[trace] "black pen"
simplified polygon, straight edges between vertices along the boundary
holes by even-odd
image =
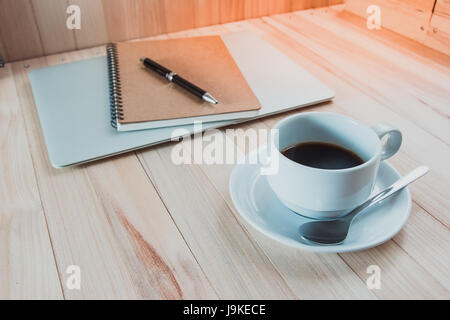
[[[211,94],[204,90],[191,83],[185,79],[179,76],[174,72],[162,66],[156,62],[148,58],[143,58],[139,59],[144,65],[146,67],[156,72],[167,79],[167,80],[172,82],[176,84],[205,101],[213,104],[217,104],[219,102]]]

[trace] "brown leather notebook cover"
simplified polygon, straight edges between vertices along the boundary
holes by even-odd
[[[180,125],[180,119],[184,119],[182,124],[197,117],[223,115],[223,117],[204,117],[210,121],[216,121],[228,119],[226,115],[238,112],[243,114],[247,111],[256,111],[243,117],[250,117],[255,115],[261,106],[225,45],[220,36],[203,36],[199,37],[124,43],[116,43],[108,45],[108,57],[110,65],[110,82],[112,89],[112,108],[113,122],[123,130],[131,130],[126,128],[126,124],[149,122],[148,128],[156,127],[151,122],[162,120],[179,119],[168,125]],[[215,105],[205,102],[185,90],[170,82],[155,72],[144,67],[140,61],[140,57],[148,57],[212,94],[220,102]],[[240,115],[233,114],[236,119]],[[170,122],[164,122],[165,126]]]

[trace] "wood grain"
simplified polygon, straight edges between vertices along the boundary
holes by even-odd
[[[173,164],[171,160],[172,145],[168,144],[158,148],[139,153],[140,159],[162,198],[171,215],[208,278],[222,299],[286,299],[295,297],[289,289],[280,275],[260,249],[236,221],[228,206],[223,200],[201,170],[195,166]]]
[[[269,13],[270,15],[275,14],[285,13],[293,10],[292,5],[292,1],[290,0],[280,0],[276,1],[269,1],[268,8],[269,6]],[[332,3],[337,0],[329,0],[330,4],[335,4],[336,3]],[[344,2],[342,0],[338,0],[341,4],[342,3]]]
[[[414,200],[410,218],[401,232],[382,246],[361,252],[342,254],[324,254],[308,253],[285,247],[264,236],[243,221],[235,210],[228,191],[228,182],[233,166],[200,164],[174,165],[171,160],[173,142],[73,168],[55,169],[50,166],[27,74],[31,69],[104,55],[104,46],[13,63],[0,70],[0,148],[4,157],[0,158],[0,178],[5,184],[0,185],[0,240],[0,252],[7,260],[0,260],[0,298],[89,298],[214,299],[219,298],[356,299],[449,299],[450,280],[448,268],[450,236],[449,196],[450,178],[448,167],[450,160],[449,121],[450,63],[447,56],[388,30],[373,32],[365,27],[365,21],[337,6],[332,8],[302,11],[155,36],[152,38],[184,37],[247,30],[259,35],[336,91],[334,102],[233,126],[237,129],[269,129],[279,120],[289,115],[310,110],[334,112],[347,115],[369,125],[387,121],[401,129],[404,134],[404,143],[399,153],[389,160],[402,174],[423,163],[431,167],[430,173],[410,188]],[[70,290],[65,286],[67,265],[78,264],[82,271],[81,290]],[[370,290],[366,288],[367,267],[373,263],[381,268],[382,290]],[[244,9],[244,15],[252,11],[263,12],[267,3],[262,1]],[[135,28],[131,24],[126,32],[144,34],[154,27],[139,25]],[[237,138],[232,145],[244,153],[252,148]],[[234,137],[227,131],[219,130],[226,140]],[[118,3],[110,2],[125,10],[133,11],[139,7],[120,7]],[[193,3],[194,12],[198,11],[198,1]]]
[[[136,157],[132,154],[107,163],[107,167],[101,163],[59,171],[49,165],[41,134],[29,84],[23,64],[14,64],[16,85],[20,88],[20,106],[26,116],[30,141],[40,189],[44,193],[41,197],[53,243],[61,278],[66,277],[65,268],[71,264],[79,265],[82,271],[82,290],[65,290],[65,298],[88,298],[92,299],[107,298],[191,298],[215,298],[215,294],[173,223]],[[41,58],[28,62],[31,68],[60,63],[62,55],[47,58]],[[91,50],[64,55],[64,62],[82,59],[94,55],[97,50]],[[138,192],[132,187],[138,187]]]
[[[70,2],[66,0],[32,0],[31,4],[36,20],[37,27],[39,31],[41,43],[44,50],[44,55],[47,55],[60,52],[75,50],[77,47],[75,41],[75,36],[74,31],[67,28],[66,24],[67,14],[65,14]]]
[[[220,4],[221,0],[194,0],[194,23],[196,28],[210,25],[219,24],[220,22]]]
[[[180,234],[150,181],[134,155],[126,157],[121,157],[115,161],[103,164],[87,166],[87,171],[98,196],[107,215],[108,222],[119,240],[123,255],[127,256],[128,266],[131,272],[135,287],[140,289],[140,297],[151,298],[178,299],[215,299],[217,296]],[[111,185],[117,186],[112,190]],[[132,166],[136,170],[129,170]]]
[[[448,55],[450,55],[450,0],[437,0],[434,11],[431,18],[424,43],[425,44],[435,49]]]
[[[164,6],[166,21],[166,32],[172,32],[187,29],[193,28],[195,23],[194,20],[194,4],[193,0],[164,0]]]
[[[329,5],[329,1],[325,0],[310,0],[306,1],[298,0],[293,0],[291,5],[291,9],[294,11],[320,7]]]
[[[434,14],[450,19],[450,0],[436,0],[436,4],[434,10]]]
[[[166,11],[166,5],[164,1],[156,0],[139,0],[138,13],[139,33],[139,37],[146,37],[150,36],[164,33],[168,32],[169,28],[173,28],[175,29],[180,27],[177,22],[173,20],[179,18],[179,16],[169,17],[170,12]],[[182,8],[174,7],[176,12]]]
[[[10,64],[0,70],[0,151],[1,155],[0,162],[0,217],[0,299],[59,299],[63,297],[43,209],[40,199],[39,189],[36,179],[20,108],[15,84]]]
[[[126,263],[120,253],[113,231],[108,225],[105,214],[93,188],[84,170],[80,167],[56,172],[49,164],[38,122],[38,116],[36,112],[27,76],[27,72],[21,63],[13,64],[16,84],[20,89],[20,105],[25,115],[25,119],[38,181],[41,192],[41,199],[48,221],[50,235],[54,242],[55,257],[59,264],[59,273],[62,278],[66,277],[65,270],[70,265],[77,265],[81,268],[82,274],[81,285],[84,290],[67,290],[65,298],[118,298],[122,297],[137,298],[139,294],[134,287],[131,276],[127,271]],[[45,58],[26,62],[33,68],[43,67],[47,65]],[[84,185],[81,189],[75,185]],[[64,57],[70,61],[70,57]]]
[[[44,55],[44,51],[42,46],[41,37],[37,25],[34,13],[31,4],[28,0],[18,0],[14,1],[6,0],[0,0],[0,38],[3,45],[3,55],[7,61],[11,61]]]
[[[423,43],[428,25],[429,20],[431,16],[435,0],[430,0],[420,1],[416,0],[412,1],[388,0],[346,0],[346,10],[365,18],[369,15],[365,12],[370,5],[376,5],[380,7],[381,11],[381,22],[383,27],[393,30],[405,36],[420,42]]]
[[[302,34],[314,34],[323,33],[324,30],[329,31],[329,40],[332,41],[333,36],[339,36],[345,47],[350,48],[352,42],[358,41],[359,46],[346,51],[342,47],[339,54],[346,62],[336,59],[335,64],[342,66],[346,65],[345,69],[359,78],[357,84],[365,83],[365,89],[371,90],[380,100],[384,93],[376,92],[370,87],[372,81],[378,81],[378,85],[376,90],[386,92],[384,95],[389,95],[393,88],[400,89],[383,102],[394,104],[397,112],[408,118],[413,118],[423,125],[425,129],[446,143],[450,143],[450,129],[446,126],[450,112],[447,106],[450,78],[448,72],[443,72],[430,76],[430,69],[427,64],[419,63],[408,57],[395,52],[386,50],[386,46],[379,45],[373,41],[364,41],[358,33],[349,31],[335,23],[331,18],[321,22],[322,18],[329,15],[319,10],[315,14],[301,15],[316,25],[316,31],[308,28]],[[364,66],[364,75],[356,70],[358,64]],[[417,92],[426,92],[430,94],[418,97]],[[338,46],[337,41],[334,47],[330,41],[329,46],[334,48]],[[352,56],[351,63],[348,57]],[[299,31],[299,26],[294,28]],[[358,63],[355,59],[359,59]]]
[[[448,55],[450,54],[450,33],[448,28],[450,19],[448,14],[450,5],[448,0],[412,0],[408,1],[394,0],[346,0],[346,10],[364,18],[368,17],[366,10],[369,5],[378,5],[381,9],[382,26],[415,40]]]
[[[139,24],[135,23],[138,21],[138,14],[136,6],[137,2],[135,1],[109,0],[102,0],[103,5],[104,19],[105,19],[108,41],[121,41],[140,37],[139,36]]]
[[[97,0],[96,1],[90,0],[69,0],[69,5],[79,5],[81,12],[81,29],[77,29],[73,30],[75,37],[75,42],[77,49],[91,47],[108,42],[108,39],[104,12],[102,2]]]
[[[220,22],[220,0],[194,0],[194,23],[196,28],[210,25],[219,24]]]
[[[449,266],[445,263],[450,260],[450,255],[446,249],[450,246],[450,234],[447,228],[436,219],[431,218],[428,212],[415,203],[413,206],[411,215],[409,219],[409,223],[405,225],[404,229],[393,240],[401,247],[426,270],[437,279],[439,279],[443,286],[450,291],[450,283]]]
[[[269,14],[269,1],[265,0],[248,0],[244,2],[244,18],[247,19],[258,17],[265,16]]]
[[[224,23],[228,22],[233,21],[244,19],[245,15],[245,2],[241,0],[230,0],[228,1],[221,1],[220,4],[220,23]]]

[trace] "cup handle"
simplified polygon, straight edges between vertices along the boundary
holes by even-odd
[[[385,160],[393,156],[399,149],[401,145],[402,141],[402,135],[400,131],[396,128],[390,125],[386,124],[378,124],[372,128],[378,136],[380,140],[387,135],[388,137],[387,141],[383,144],[382,149],[381,156],[381,160]]]

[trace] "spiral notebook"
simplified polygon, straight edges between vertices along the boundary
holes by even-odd
[[[201,121],[206,122],[255,117],[261,105],[239,69],[220,36],[202,36],[186,38],[122,43],[110,43],[107,47],[107,54],[111,96],[111,125],[119,131],[128,131],[191,124],[195,121]],[[154,72],[145,68],[140,61],[140,57],[148,57],[211,93],[220,102],[215,105],[205,102]]]

